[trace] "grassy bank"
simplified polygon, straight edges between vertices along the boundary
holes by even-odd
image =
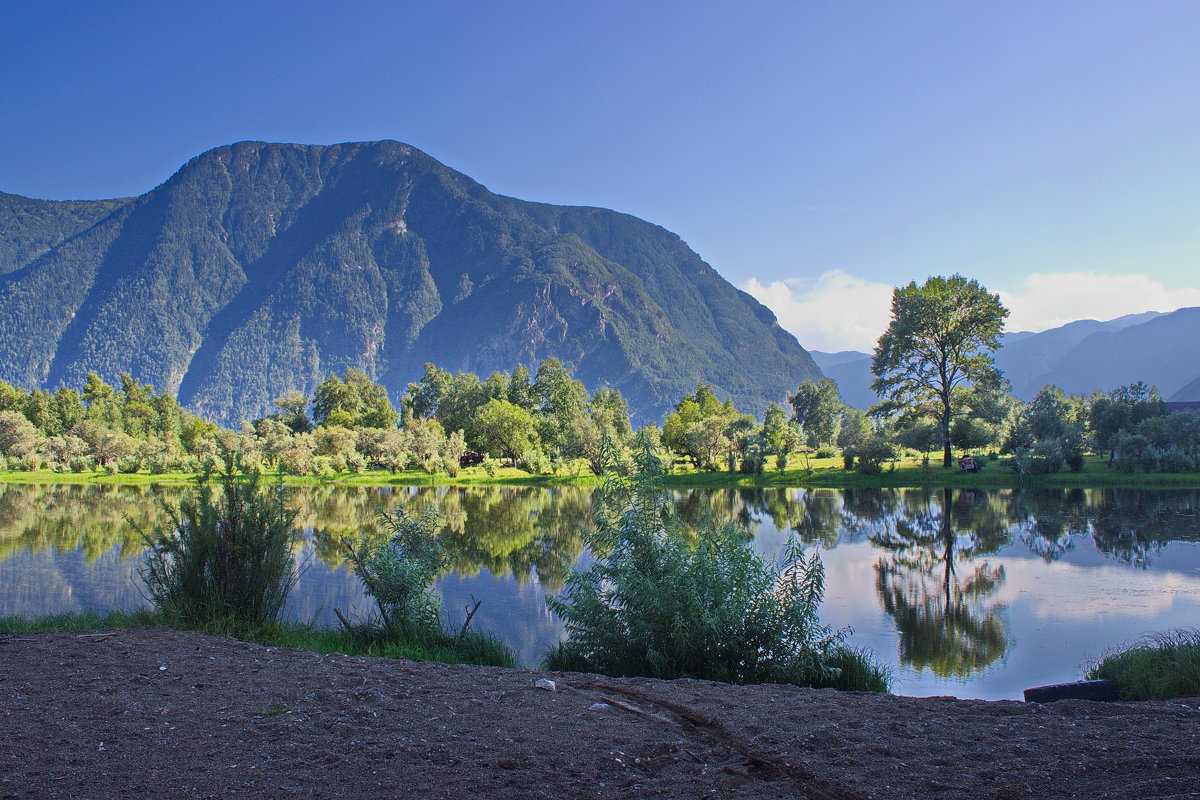
[[[1086,672],[1086,679],[1107,679],[1115,682],[1122,699],[1133,700],[1163,699],[1200,696],[1200,629],[1184,629],[1153,635],[1124,649],[1108,654]]]
[[[322,653],[402,658],[414,660],[515,667],[513,653],[495,638],[474,632],[461,639],[449,635],[437,641],[416,639],[381,641],[340,628],[327,628],[292,622],[275,622],[251,628],[230,625],[209,625],[197,629],[202,633],[227,636],[268,646],[297,648]],[[13,634],[107,630],[140,627],[170,627],[162,615],[149,609],[128,612],[120,611],[106,613],[80,612],[32,618],[18,617],[0,617],[0,634]]]
[[[925,467],[918,459],[890,462],[880,474],[866,475],[843,467],[841,458],[811,458],[805,466],[804,460],[793,456],[795,467],[779,473],[769,464],[763,475],[683,469],[666,476],[667,485],[676,488],[780,487],[859,488],[1004,488],[1027,487],[1068,488],[1200,488],[1200,473],[1122,473],[1108,467],[1105,457],[1085,456],[1083,470],[1022,478],[1001,463],[990,463],[982,472],[973,474],[934,466]],[[601,480],[584,469],[569,469],[554,475],[532,475],[514,468],[501,468],[492,476],[479,467],[463,468],[458,476],[432,475],[415,469],[401,472],[369,471],[360,474],[346,473],[324,477],[283,475],[284,486],[346,485],[351,486],[597,486]],[[199,476],[188,473],[151,474],[147,472],[124,474],[0,470],[0,482],[27,484],[120,485],[195,484]]]

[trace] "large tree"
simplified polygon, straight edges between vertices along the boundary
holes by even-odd
[[[877,342],[872,363],[873,389],[886,405],[909,413],[934,415],[940,426],[945,468],[952,464],[950,428],[953,418],[961,414],[971,395],[1001,387],[1004,380],[994,365],[992,355],[999,345],[999,337],[1008,313],[997,295],[989,292],[977,282],[956,274],[950,277],[931,277],[920,287],[914,282],[894,290],[891,323]]]
[[[794,411],[794,419],[802,428],[808,440],[809,445],[814,447],[835,442],[837,437],[842,410],[845,406],[840,395],[837,384],[829,378],[821,378],[818,382],[806,381],[800,384],[795,394],[790,397],[789,401]]]

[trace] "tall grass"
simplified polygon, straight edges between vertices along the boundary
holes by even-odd
[[[772,682],[886,691],[889,675],[862,653],[844,646],[848,630],[836,631],[819,623],[818,610],[824,591],[824,570],[817,556],[808,557],[791,545],[779,570],[755,554],[743,529],[709,521],[689,530],[675,512],[664,489],[662,466],[649,443],[642,442],[632,474],[611,469],[595,498],[595,529],[589,543],[600,559],[589,570],[570,576],[564,596],[550,599],[551,608],[566,622],[567,638],[547,654],[543,662],[548,669],[592,671],[616,676],[695,677],[738,683]]]
[[[1107,679],[1115,681],[1122,700],[1166,699],[1176,697],[1200,697],[1200,629],[1186,628],[1153,634],[1124,649],[1106,655],[1086,672],[1087,679]]]
[[[216,474],[219,486],[202,485],[196,496],[174,507],[161,500],[169,520],[146,535],[148,549],[141,575],[153,604],[169,620],[192,626],[232,619],[248,625],[260,624],[277,618],[298,576],[291,549],[297,535],[294,525],[297,512],[286,508],[280,487],[272,491],[261,490],[258,474],[238,475],[235,457],[228,455],[224,470]]]

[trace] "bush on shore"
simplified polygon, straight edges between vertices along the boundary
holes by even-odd
[[[819,622],[818,609],[823,593],[824,571],[817,555],[806,558],[799,548],[790,544],[781,570],[766,563],[754,552],[745,531],[734,525],[719,526],[710,520],[691,530],[679,519],[663,487],[663,468],[652,447],[642,441],[632,473],[611,469],[595,498],[595,530],[589,543],[600,558],[589,570],[570,576],[564,596],[550,599],[551,608],[566,622],[567,638],[547,654],[543,662],[547,669],[590,671],[616,676],[691,677],[738,683],[776,683],[886,691],[889,675],[866,655],[843,644],[849,630],[835,631]]]
[[[297,512],[285,508],[281,490],[262,491],[259,474],[238,475],[237,459],[230,453],[216,476],[220,487],[202,486],[196,496],[174,507],[162,501],[169,520],[145,536],[148,548],[141,575],[153,605],[174,623],[192,626],[230,621],[239,624],[260,624],[277,619],[299,574],[291,553],[297,534],[294,524]]]

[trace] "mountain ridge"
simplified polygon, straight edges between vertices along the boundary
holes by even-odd
[[[486,373],[557,356],[592,389],[605,385],[623,390],[639,418],[652,420],[703,379],[750,411],[781,400],[803,380],[821,377],[816,364],[766,307],[728,283],[678,236],[652,223],[607,209],[543,204],[498,195],[407,144],[389,141],[327,145],[241,142],[214,148],[191,159],[160,185],[138,197],[104,201],[42,201],[0,194],[0,238],[14,243],[0,253],[0,378],[27,386],[79,385],[86,370],[111,380],[124,370],[177,394],[182,403],[226,425],[272,411],[271,399],[293,389],[309,392],[326,374],[357,366],[387,386],[396,400],[427,360],[445,368]]]
[[[1149,312],[1127,315],[1110,320],[1078,320],[1039,333],[1024,331],[1003,334],[994,362],[1011,382],[1014,396],[1028,402],[1044,385],[1055,385],[1070,394],[1089,394],[1095,390],[1108,391],[1140,380],[1159,388],[1164,396],[1176,400],[1200,399],[1200,349],[1186,347],[1187,343],[1200,342],[1200,308],[1183,308],[1168,312]],[[864,408],[877,401],[869,389],[871,354],[852,351],[830,354],[813,351],[813,358],[829,378],[836,380],[848,405]]]

